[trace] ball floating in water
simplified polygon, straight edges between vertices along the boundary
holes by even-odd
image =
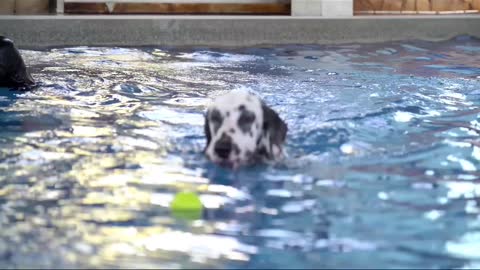
[[[178,192],[175,196],[170,205],[170,208],[174,217],[182,219],[194,220],[195,219],[200,219],[202,215],[203,206],[198,195],[193,192]]]

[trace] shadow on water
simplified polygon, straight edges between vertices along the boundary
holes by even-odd
[[[30,132],[46,130],[50,130],[58,128],[62,125],[62,120],[57,118],[53,115],[47,114],[34,114],[26,108],[17,105],[18,96],[23,94],[26,91],[4,88],[0,88],[0,124],[1,128],[0,133],[0,137],[2,141],[2,144],[6,144],[10,145],[14,144],[16,137],[20,137]],[[2,161],[9,159],[8,153],[1,153],[6,154],[0,157]]]

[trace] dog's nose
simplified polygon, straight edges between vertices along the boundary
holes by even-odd
[[[219,140],[215,145],[215,149],[214,147],[215,152],[219,157],[224,159],[228,158],[232,149],[232,143],[230,138],[225,136],[223,136],[221,140]]]

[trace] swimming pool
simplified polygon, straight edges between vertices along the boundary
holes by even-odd
[[[56,268],[69,267],[222,268],[363,268],[441,268],[480,267],[480,184],[479,180],[480,152],[480,40],[462,36],[453,40],[435,43],[418,41],[370,44],[350,44],[330,46],[306,46],[258,47],[231,49],[199,48],[102,48],[80,47],[21,51],[40,87],[30,92],[0,91],[0,264],[1,268],[40,267]],[[282,116],[288,124],[287,149],[289,156],[286,162],[273,167],[258,166],[233,172],[214,166],[204,158],[203,111],[210,98],[239,87],[255,92]],[[191,221],[174,218],[168,206],[176,193],[185,190],[198,192],[205,208],[202,219]]]

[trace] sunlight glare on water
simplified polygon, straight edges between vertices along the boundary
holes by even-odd
[[[80,47],[21,51],[39,85],[33,92],[18,92],[0,89],[0,267],[7,268],[43,267],[48,268],[85,267],[160,268],[365,268],[474,268],[479,266],[480,190],[480,41],[469,37],[460,38],[436,43],[418,41],[378,44],[260,47],[229,49],[199,48],[184,49],[164,48],[108,48]],[[274,166],[256,166],[234,172],[214,166],[204,158],[203,112],[212,98],[233,89],[246,89],[257,94],[288,122],[287,162]],[[201,220],[183,220],[172,215],[169,205],[180,190],[197,192],[204,207]]]

